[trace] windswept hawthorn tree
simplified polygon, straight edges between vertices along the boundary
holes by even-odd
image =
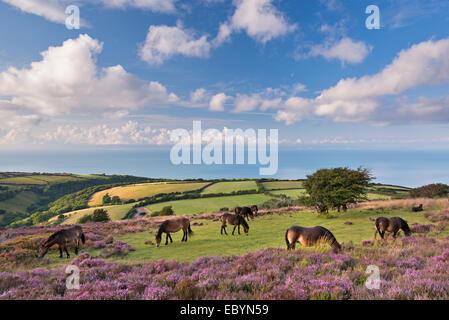
[[[330,209],[335,209],[339,211],[347,209],[347,205],[351,203],[355,203],[366,200],[366,191],[370,184],[370,182],[373,178],[368,169],[360,168],[356,170],[352,170],[346,167],[345,168],[321,169],[311,175],[307,176],[307,180],[303,184],[309,196],[302,198],[306,205],[315,207],[319,214],[327,214]]]

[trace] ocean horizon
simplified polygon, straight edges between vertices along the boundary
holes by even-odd
[[[346,166],[355,169],[361,166],[369,169],[375,178],[374,182],[379,183],[415,187],[431,183],[449,183],[449,173],[447,169],[449,161],[449,150],[428,150],[424,151],[404,150],[294,150],[279,149],[279,166],[277,174],[270,176],[261,176],[259,172],[260,164],[252,165],[173,165],[170,160],[170,148],[106,148],[98,149],[47,151],[32,150],[8,151],[0,151],[0,172],[45,172],[50,173],[63,172],[77,174],[109,174],[132,175],[156,178],[179,179],[188,179],[201,178],[206,179],[259,178],[302,179],[318,169]]]

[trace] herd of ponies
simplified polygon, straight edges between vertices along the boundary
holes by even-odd
[[[285,231],[285,239],[288,251],[295,249],[296,243],[300,243],[305,247],[315,246],[316,244],[323,243],[328,243],[336,254],[342,250],[340,245],[331,231],[321,226],[317,226],[312,228],[307,228],[299,226],[293,226]],[[58,245],[61,259],[63,255],[64,250],[68,258],[71,258],[67,248],[75,247],[75,254],[78,255],[80,245],[85,243],[85,236],[80,226],[74,226],[69,228],[57,231],[41,244],[39,258],[43,258],[50,248],[55,245]],[[258,207],[254,205],[250,207],[235,207],[234,214],[226,213],[221,216],[219,220],[221,223],[221,234],[228,235],[226,229],[228,224],[234,226],[232,233],[233,236],[236,229],[236,227],[240,236],[240,226],[242,226],[244,232],[248,237],[249,231],[249,226],[246,220],[254,220],[258,215]],[[163,221],[159,227],[156,237],[156,246],[159,247],[162,240],[162,234],[166,233],[166,240],[165,245],[173,241],[170,234],[183,230],[182,242],[186,242],[189,236],[193,234],[190,223],[190,219],[185,217],[181,217]],[[396,238],[401,229],[407,237],[411,235],[411,231],[406,221],[399,217],[388,218],[384,217],[380,217],[375,220],[375,239],[378,233],[383,240],[386,232],[392,233],[394,238]],[[423,211],[422,204],[421,206],[412,208],[412,211]]]

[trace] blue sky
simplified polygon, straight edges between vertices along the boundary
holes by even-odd
[[[78,145],[168,145],[170,129],[182,128],[191,129],[193,120],[203,120],[203,128],[277,128],[282,144],[305,148],[340,148],[447,149],[449,141],[449,3],[445,1],[358,1],[322,0],[312,1],[246,0],[197,0],[191,1],[163,0],[91,0],[0,0],[0,148],[49,148]],[[65,8],[72,4],[79,6],[82,22],[81,30],[68,30],[65,25]],[[381,26],[380,30],[367,30],[365,8],[371,4],[380,8]]]

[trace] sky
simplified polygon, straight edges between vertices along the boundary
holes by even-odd
[[[305,1],[271,0],[46,0],[0,0],[0,149],[58,149],[79,146],[170,146],[170,133],[177,128],[192,130],[192,121],[201,120],[204,128],[278,129],[282,146],[312,149],[328,148],[383,149],[449,149],[449,1],[390,0],[357,1],[327,0]],[[80,10],[81,28],[69,30],[66,26],[66,7],[75,4]],[[380,29],[367,29],[365,22],[370,15],[365,12],[368,5],[377,5],[380,15]]]

